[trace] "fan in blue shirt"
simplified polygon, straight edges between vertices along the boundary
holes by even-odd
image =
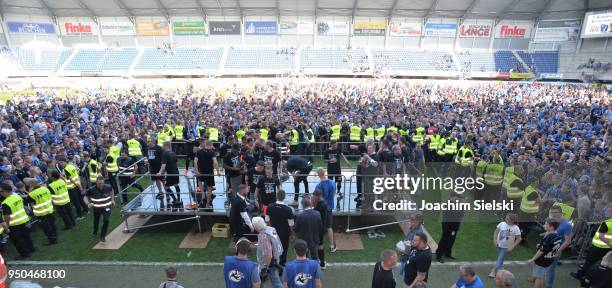
[[[460,268],[460,275],[457,281],[453,286],[453,288],[484,288],[483,284],[479,277],[475,273],[473,267],[466,265],[462,265]]]

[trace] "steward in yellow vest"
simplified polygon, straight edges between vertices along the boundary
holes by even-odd
[[[474,162],[474,154],[472,149],[464,145],[458,150],[455,160],[455,163],[463,167],[472,167]]]
[[[349,137],[351,142],[360,142],[361,140],[361,131],[362,129],[360,125],[354,124],[354,125],[350,127],[350,137]]]
[[[3,218],[5,225],[7,225],[10,230],[10,236],[11,240],[14,244],[16,249],[22,258],[30,257],[35,250],[30,235],[30,229],[25,226],[29,222],[29,218],[25,211],[22,197],[16,194],[13,194],[11,185],[3,183],[0,186],[1,190],[0,195],[5,198],[2,202]]]
[[[23,181],[28,187],[30,191],[28,194],[29,198],[33,200],[33,213],[39,221],[41,227],[48,239],[48,245],[52,245],[57,244],[57,233],[55,225],[55,219],[53,215],[54,209],[51,192],[46,186],[40,186],[37,180],[33,178],[25,178]]]
[[[608,208],[606,214],[607,219],[599,225],[595,234],[592,239],[591,244],[592,244],[589,248],[586,256],[586,260],[577,273],[571,273],[572,277],[579,279],[583,279],[587,272],[591,266],[596,263],[600,260],[608,253],[612,250],[612,209]]]
[[[207,130],[208,134],[208,140],[212,142],[219,142],[219,131],[217,128],[213,127],[209,127]],[[161,144],[160,146],[162,146]]]
[[[337,125],[334,125],[330,128],[331,132],[330,141],[339,141],[340,139],[341,129],[342,129],[340,125],[339,124],[335,124]]]
[[[259,131],[260,138],[265,141],[267,141],[269,138],[269,129],[265,128],[261,128]]]
[[[64,230],[72,229],[76,225],[75,221],[70,204],[69,192],[66,184],[64,180],[60,178],[60,174],[57,170],[53,170],[50,174],[50,182],[48,186],[52,193],[51,198],[52,196],[53,204],[58,214],[62,219],[64,223]]]
[[[375,129],[371,127],[367,127],[369,128],[366,128],[365,140],[367,141],[370,140],[374,140],[375,138]]]
[[[58,160],[61,167],[64,167],[62,171],[64,175],[63,179],[69,192],[72,203],[75,207],[76,213],[76,217],[79,218],[83,217],[87,212],[87,208],[84,204],[82,200],[81,191],[81,185],[79,175],[79,169],[74,165],[70,163],[66,164],[66,159],[60,158]]]
[[[424,134],[425,128],[423,127],[417,127],[415,130],[415,134],[411,137],[412,142],[422,145],[424,144]]]
[[[381,139],[385,136],[386,132],[386,128],[384,126],[380,126],[380,127],[376,129],[376,141],[381,141]]]

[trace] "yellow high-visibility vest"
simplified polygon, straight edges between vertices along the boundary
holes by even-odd
[[[361,140],[361,127],[356,125],[350,127],[350,140],[352,141],[356,141],[356,142]]]
[[[415,135],[412,136],[412,142],[417,143],[423,145],[424,141],[424,134],[425,128],[423,127],[417,127],[415,131]]]
[[[602,240],[599,236],[599,232],[596,232],[592,240],[592,245],[596,247],[605,249],[609,249],[609,246],[604,242]],[[612,242],[612,218],[608,219],[604,222],[602,222],[600,227],[604,225],[606,225],[608,229],[604,236],[605,238],[608,242]],[[599,229],[596,230],[599,231]]]
[[[64,168],[64,172],[66,176],[66,180],[67,186],[68,189],[72,189],[76,187],[75,183],[79,183],[80,180],[78,171],[80,171],[74,165],[69,163]]]
[[[445,154],[455,155],[457,152],[458,148],[458,141],[456,138],[452,141],[451,142],[448,138],[445,142],[444,148],[443,149]]]
[[[159,131],[157,135],[157,144],[160,146],[162,146],[164,142],[165,142],[168,135],[163,131]]]
[[[240,129],[236,131],[235,135],[238,142],[238,143],[242,143],[242,141],[243,137],[247,134],[246,133],[244,130]]]
[[[398,128],[394,126],[390,126],[392,127],[387,128],[387,132],[390,133],[394,133],[398,131]]]
[[[29,195],[35,202],[33,206],[33,211],[34,215],[40,217],[48,215],[54,212],[53,205],[51,193],[48,188],[43,186],[44,187],[39,187],[31,191]]]
[[[23,201],[21,197],[15,194],[13,194],[8,197],[2,202],[3,205],[7,205],[10,209],[11,214],[10,215],[10,221],[9,225],[10,227],[19,225],[27,223],[30,220],[24,208]],[[6,223],[7,220],[3,213],[2,217]]]
[[[467,148],[464,146],[462,146],[457,153],[455,160],[455,163],[460,165],[464,167],[471,167],[473,164],[473,152],[471,149]],[[469,157],[465,155],[470,155]]]
[[[429,139],[430,139],[429,146],[428,145],[429,150],[431,150],[436,151],[438,148],[439,147],[438,144],[440,140],[440,135],[438,134],[434,134],[436,135],[431,135]]]
[[[331,133],[332,131],[330,138],[331,141],[337,141],[340,139],[341,127],[340,125],[335,125],[331,127]]]
[[[575,212],[575,208],[567,204],[559,202],[556,202],[552,205],[554,206],[556,205],[560,207],[565,218],[565,219],[570,220],[574,217],[572,217],[574,210]]]
[[[109,150],[109,152],[107,156],[107,171],[113,173],[120,171],[119,170],[119,168],[117,160],[119,156],[116,152],[115,154],[114,151],[113,147],[116,147],[118,151],[118,147],[114,146]],[[110,156],[111,160],[110,163],[108,160]]]
[[[438,142],[438,150],[437,148],[436,153],[440,156],[444,156],[445,154],[445,150],[442,148],[445,147],[446,139],[447,138],[440,138]]]
[[[70,203],[69,193],[65,182],[63,179],[59,179],[49,184],[49,188],[52,190],[53,194],[51,195],[52,199],[54,205],[58,206],[62,206],[67,204]]]
[[[537,193],[536,189],[530,185],[525,188],[522,198],[520,206],[520,210],[525,213],[530,214],[538,213],[539,211],[539,205],[538,205],[536,200],[528,200],[528,197],[533,193]]]
[[[141,145],[139,141],[135,139],[130,139],[127,141],[128,149],[128,155],[132,157],[141,157],[142,155],[142,149]]]
[[[292,138],[290,142],[290,146],[295,146],[299,144],[299,134],[297,130],[293,129],[292,131],[291,129],[292,134]]]
[[[383,128],[382,126],[376,129],[376,141],[380,141],[385,135],[386,130],[384,126]]]
[[[314,143],[315,141],[314,133],[312,129],[310,127],[309,129],[308,127],[307,132],[309,132],[309,141],[310,143]]]
[[[184,139],[183,133],[184,129],[184,126],[182,125],[175,125],[174,129],[175,139],[179,141],[185,140]]]
[[[506,173],[507,176],[504,177],[504,183],[508,182],[507,187],[505,187],[506,191],[507,198],[512,199],[516,199],[521,198],[523,194],[523,190],[519,187],[522,187],[522,180],[513,173],[508,174]],[[511,184],[515,183],[515,185]]]
[[[267,128],[264,128],[260,129],[260,138],[266,141],[268,140],[269,134],[269,130]]]
[[[99,174],[100,170],[100,165],[96,160],[92,159],[89,160],[87,167],[89,178],[90,183],[95,183]],[[95,171],[94,169],[95,167]]]
[[[487,165],[488,165],[486,161],[482,160],[481,160],[477,162],[476,167],[476,176],[482,178],[484,177],[484,172],[486,169]]]
[[[218,142],[219,140],[219,131],[217,128],[211,127],[209,128],[208,129],[209,141],[214,142]]]
[[[374,128],[370,127],[366,129],[366,140],[374,140],[375,138],[375,132]]]

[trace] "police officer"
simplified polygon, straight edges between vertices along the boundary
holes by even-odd
[[[316,288],[321,287],[321,273],[318,262],[315,260],[311,260],[306,257],[308,250],[307,243],[303,240],[297,239],[294,244],[294,250],[296,255],[296,259],[287,263],[283,272],[282,281],[284,286],[290,288]]]
[[[227,256],[225,257],[223,270],[225,283],[225,288],[259,288],[261,284],[261,281],[257,264],[247,258],[251,251],[251,242],[245,238],[241,238],[236,244],[236,256]]]
[[[144,188],[137,182],[135,180],[134,175],[136,171],[136,165],[134,165],[135,162],[133,158],[129,156],[125,149],[122,149],[121,155],[118,159],[119,170],[124,172],[119,177],[120,185],[120,189],[123,190],[118,192],[121,195],[122,205],[124,205],[128,202],[127,187],[133,187],[138,188],[139,192],[143,192]]]
[[[30,229],[25,225],[29,222],[29,218],[25,211],[24,206],[23,199],[12,192],[12,188],[9,184],[3,183],[0,186],[1,189],[0,194],[4,199],[2,202],[2,209],[3,219],[7,226],[6,233],[8,233],[19,254],[21,259],[29,258],[35,250],[30,234]]]
[[[103,219],[103,223],[99,241],[104,242],[106,241],[105,237],[108,229],[111,210],[115,203],[113,189],[111,185],[105,184],[104,177],[100,175],[97,179],[96,184],[88,190],[85,197],[85,201],[88,207],[92,208],[94,216],[93,223],[93,235],[97,236],[100,218],[101,216]]]
[[[64,223],[64,230],[72,229],[76,225],[75,220],[70,205],[70,201],[69,194],[66,183],[62,178],[61,180],[60,174],[57,170],[53,170],[50,174],[50,182],[48,186],[52,193],[51,197],[56,210],[62,219]]]
[[[33,213],[39,221],[40,225],[48,239],[48,243],[45,245],[53,245],[57,244],[57,232],[55,224],[55,219],[52,212],[54,212],[52,198],[50,190],[45,186],[41,186],[35,178],[26,178],[22,181],[29,187],[29,197],[33,203]]]

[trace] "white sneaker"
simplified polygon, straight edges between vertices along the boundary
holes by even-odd
[[[335,253],[337,251],[337,247],[336,244],[332,244],[331,246],[330,244],[330,251],[331,253]]]
[[[491,271],[488,276],[491,278],[495,278],[495,272]]]

